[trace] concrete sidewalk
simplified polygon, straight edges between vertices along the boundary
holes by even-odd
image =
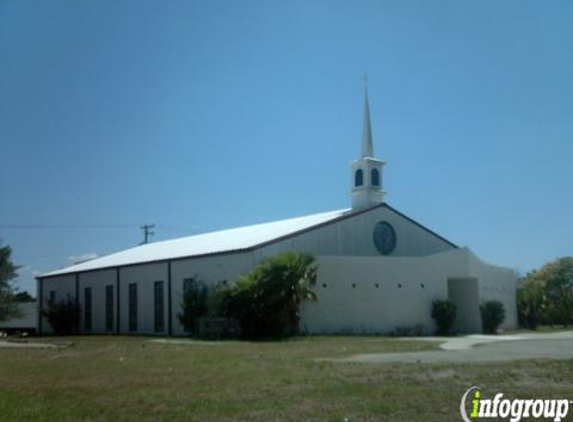
[[[33,348],[37,349],[39,348],[43,349],[48,348],[58,348],[59,346],[55,344],[51,343],[32,342],[24,341],[14,341],[0,340],[0,349],[5,348]]]
[[[524,359],[573,359],[573,331],[554,333],[532,333],[509,335],[472,335],[460,337],[448,338],[431,337],[409,338],[402,340],[442,341],[441,350],[433,351],[398,353],[359,354],[341,359],[329,359],[335,361],[370,363],[405,363],[474,362],[501,361]]]

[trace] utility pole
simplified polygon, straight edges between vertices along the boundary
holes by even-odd
[[[152,229],[156,226],[153,224],[146,224],[142,226],[139,228],[143,231],[144,237],[144,238],[143,242],[139,244],[141,245],[149,243],[150,239],[153,236],[154,232],[150,229]]]

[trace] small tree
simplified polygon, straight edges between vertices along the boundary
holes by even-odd
[[[449,300],[437,300],[433,302],[431,315],[435,322],[437,327],[436,332],[437,335],[449,335],[453,334],[453,328],[454,324],[457,314],[457,307],[454,303]]]
[[[545,264],[539,269],[528,273],[523,284],[518,291],[518,314],[521,324],[530,328],[538,323],[551,325],[558,324],[568,325],[573,323],[573,257],[569,256]]]
[[[492,334],[496,333],[498,328],[502,324],[505,319],[505,310],[503,305],[500,301],[494,300],[483,302],[480,307],[480,311],[482,320],[482,324],[484,333]]]
[[[553,322],[562,324],[566,326],[573,323],[573,257],[565,257],[557,260],[545,266],[545,292],[547,299],[551,306],[551,316]]]
[[[544,286],[537,282],[530,281],[525,282],[517,291],[517,303],[518,322],[520,326],[528,329],[535,330],[542,321],[541,318],[544,316],[547,305],[546,297],[544,293]]]
[[[208,313],[208,287],[202,282],[195,279],[190,279],[184,281],[184,290],[181,304],[182,312],[177,315],[180,322],[184,327],[186,331],[193,335],[197,334],[197,325],[198,319],[207,315]]]
[[[11,259],[11,248],[8,246],[0,247],[0,321],[4,321],[14,317],[18,317],[20,313],[14,298],[14,290],[12,282],[17,276],[17,272],[18,266],[14,265]]]
[[[23,292],[19,292],[14,295],[14,300],[19,303],[28,303],[35,302],[35,298],[32,296],[26,291],[21,291]]]
[[[78,331],[78,326],[80,311],[79,307],[75,301],[68,295],[66,300],[55,302],[49,302],[47,309],[42,311],[42,316],[46,317],[55,334],[62,335],[76,334]]]

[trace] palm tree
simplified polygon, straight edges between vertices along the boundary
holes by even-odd
[[[288,252],[267,258],[244,276],[240,278],[229,294],[230,303],[229,308],[231,315],[238,320],[245,336],[250,337],[257,337],[293,335],[299,333],[300,311],[300,304],[307,300],[316,301],[317,297],[313,290],[316,280],[316,269],[315,258],[309,254],[294,252]]]

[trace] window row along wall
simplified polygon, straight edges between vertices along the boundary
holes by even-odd
[[[194,279],[209,285],[225,281],[234,281],[238,276],[247,272],[252,266],[252,257],[250,253],[238,253],[219,256],[148,263],[44,278],[38,280],[38,295],[42,310],[46,309],[50,303],[69,299],[78,304],[80,309],[79,326],[80,333],[183,335],[185,331],[178,318],[180,312],[185,280]],[[51,333],[52,329],[47,320],[40,312],[38,325],[40,333]]]

